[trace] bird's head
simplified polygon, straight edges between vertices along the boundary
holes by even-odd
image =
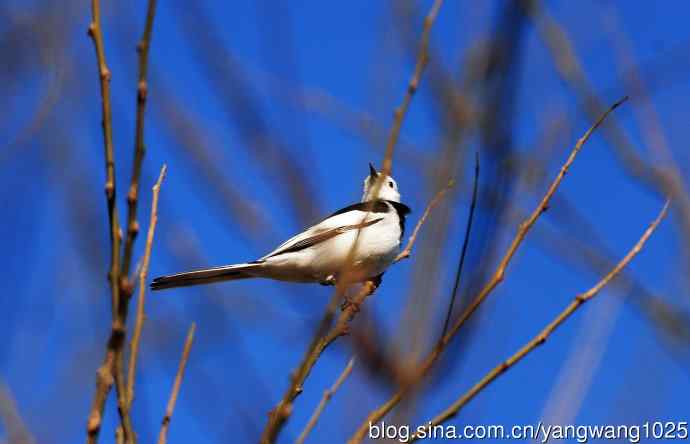
[[[383,174],[375,169],[375,168],[370,162],[369,167],[369,174],[364,181],[364,192],[362,198],[362,202],[381,199],[399,202],[401,198],[396,181],[392,177]],[[378,187],[378,191],[376,197],[374,194]]]

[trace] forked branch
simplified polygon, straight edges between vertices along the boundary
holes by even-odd
[[[114,381],[119,392],[124,391],[124,381],[115,369],[117,360],[117,350],[122,348],[125,334],[125,326],[120,316],[120,253],[121,235],[116,200],[115,165],[112,132],[112,115],[110,93],[111,73],[107,65],[101,25],[100,4],[98,0],[91,0],[92,18],[88,28],[88,34],[93,41],[96,54],[101,94],[103,139],[104,143],[106,176],[105,191],[107,201],[111,247],[110,267],[108,275],[111,292],[111,303],[112,315],[111,330],[103,362],[97,371],[96,390],[87,422],[87,441],[92,444],[97,441],[101,426],[106,401]],[[127,410],[119,403],[119,413],[126,441],[133,438],[133,431]]]
[[[303,389],[303,385],[317,361],[326,348],[339,337],[347,334],[350,322],[358,311],[361,305],[367,297],[374,293],[377,284],[372,281],[366,281],[354,297],[350,298],[346,306],[344,306],[334,326],[329,330],[327,330],[332,321],[322,322],[322,326],[326,324],[326,334],[318,332],[316,341],[310,347],[308,352],[299,367],[291,376],[291,383],[281,400],[269,414],[269,420],[261,438],[261,443],[266,444],[274,442],[278,434],[291,414],[294,401]],[[339,302],[340,297],[333,297],[331,304]],[[336,307],[329,307],[328,314],[331,308],[334,312]]]

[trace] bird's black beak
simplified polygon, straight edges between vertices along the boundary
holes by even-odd
[[[369,163],[370,173],[370,177],[375,179],[376,178],[377,178],[379,174],[375,168],[371,163]]]

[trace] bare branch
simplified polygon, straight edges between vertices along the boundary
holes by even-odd
[[[330,388],[325,390],[323,396],[314,412],[303,430],[296,441],[296,444],[303,444],[307,436],[312,430],[325,408],[327,404],[335,393],[349,376],[352,370],[355,361],[355,357],[352,357],[334,384]]]
[[[422,33],[419,51],[414,71],[409,83],[402,102],[394,112],[394,120],[387,143],[382,170],[385,175],[390,175],[392,168],[392,160],[393,152],[399,138],[402,123],[407,112],[412,99],[419,85],[423,73],[429,61],[429,38],[431,29],[439,12],[444,0],[435,0],[429,12],[425,18]]]
[[[463,325],[472,315],[494,289],[503,281],[507,267],[528,232],[542,213],[547,209],[551,198],[559,186],[563,178],[577,155],[592,134],[603,122],[609,114],[627,99],[627,97],[615,103],[595,122],[577,142],[563,166],[538,205],[528,218],[521,223],[515,236],[491,278],[446,334],[442,338],[423,361],[415,375],[405,384],[387,401],[369,414],[349,441],[351,443],[358,443],[364,439],[370,423],[377,423],[389,412],[394,408],[416,383],[427,374],[444,350],[447,345]]]
[[[111,253],[111,262],[108,276],[111,289],[112,320],[110,337],[107,344],[106,355],[97,373],[96,391],[87,423],[87,439],[89,443],[96,443],[100,429],[106,401],[114,380],[118,393],[118,409],[126,441],[134,438],[131,422],[124,404],[124,383],[122,375],[116,371],[117,350],[122,348],[126,327],[120,315],[120,253],[121,235],[116,200],[115,166],[112,133],[112,116],[110,96],[110,86],[111,74],[106,61],[100,17],[100,4],[98,0],[92,0],[92,20],[88,29],[88,34],[92,38],[96,54],[100,82],[102,109],[102,123],[105,154],[106,181],[105,188],[110,229]]]
[[[146,283],[146,279],[148,272],[152,247],[157,220],[157,212],[160,189],[163,180],[166,174],[167,166],[163,164],[158,179],[152,189],[152,202],[149,225],[142,265],[139,275],[139,296],[134,329],[130,345],[130,351],[127,381],[127,408],[130,410],[134,396],[134,388],[138,355],[141,333],[143,326],[145,316],[144,309],[145,303]]]
[[[167,441],[167,434],[181,385],[185,369],[189,356],[195,332],[196,324],[192,323],[188,332],[182,355],[171,393],[162,422],[158,440],[158,444],[165,444]]]
[[[292,412],[293,402],[302,391],[304,383],[318,359],[326,348],[339,337],[347,334],[350,322],[359,310],[361,305],[367,297],[374,293],[377,287],[376,283],[372,281],[366,281],[356,295],[348,300],[341,312],[335,324],[330,331],[327,330],[333,320],[327,315],[334,312],[341,298],[339,293],[344,290],[337,291],[335,297],[332,298],[326,313],[315,338],[299,367],[291,376],[291,383],[281,400],[269,414],[269,420],[262,434],[261,443],[266,444],[274,442],[280,430]],[[324,324],[326,333],[321,333]],[[334,303],[336,307],[331,307]]]
[[[572,302],[538,334],[509,358],[497,366],[488,373],[476,384],[449,407],[434,418],[425,424],[432,426],[440,424],[457,415],[460,410],[483,389],[539,346],[545,343],[549,336],[579,308],[586,302],[595,297],[605,285],[618,275],[641,250],[646,242],[666,215],[669,204],[668,199],[657,217],[649,226],[635,245],[621,260],[618,264],[595,285],[588,290],[575,296]],[[412,440],[418,439],[417,435],[413,435]]]

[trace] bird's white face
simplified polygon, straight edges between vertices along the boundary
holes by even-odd
[[[362,202],[379,199],[400,202],[400,198],[401,198],[396,181],[391,177],[387,175],[383,175],[379,172],[377,172],[370,164],[370,174],[364,179],[364,193],[362,198]],[[373,194],[378,186],[378,192],[376,196],[373,196]]]

